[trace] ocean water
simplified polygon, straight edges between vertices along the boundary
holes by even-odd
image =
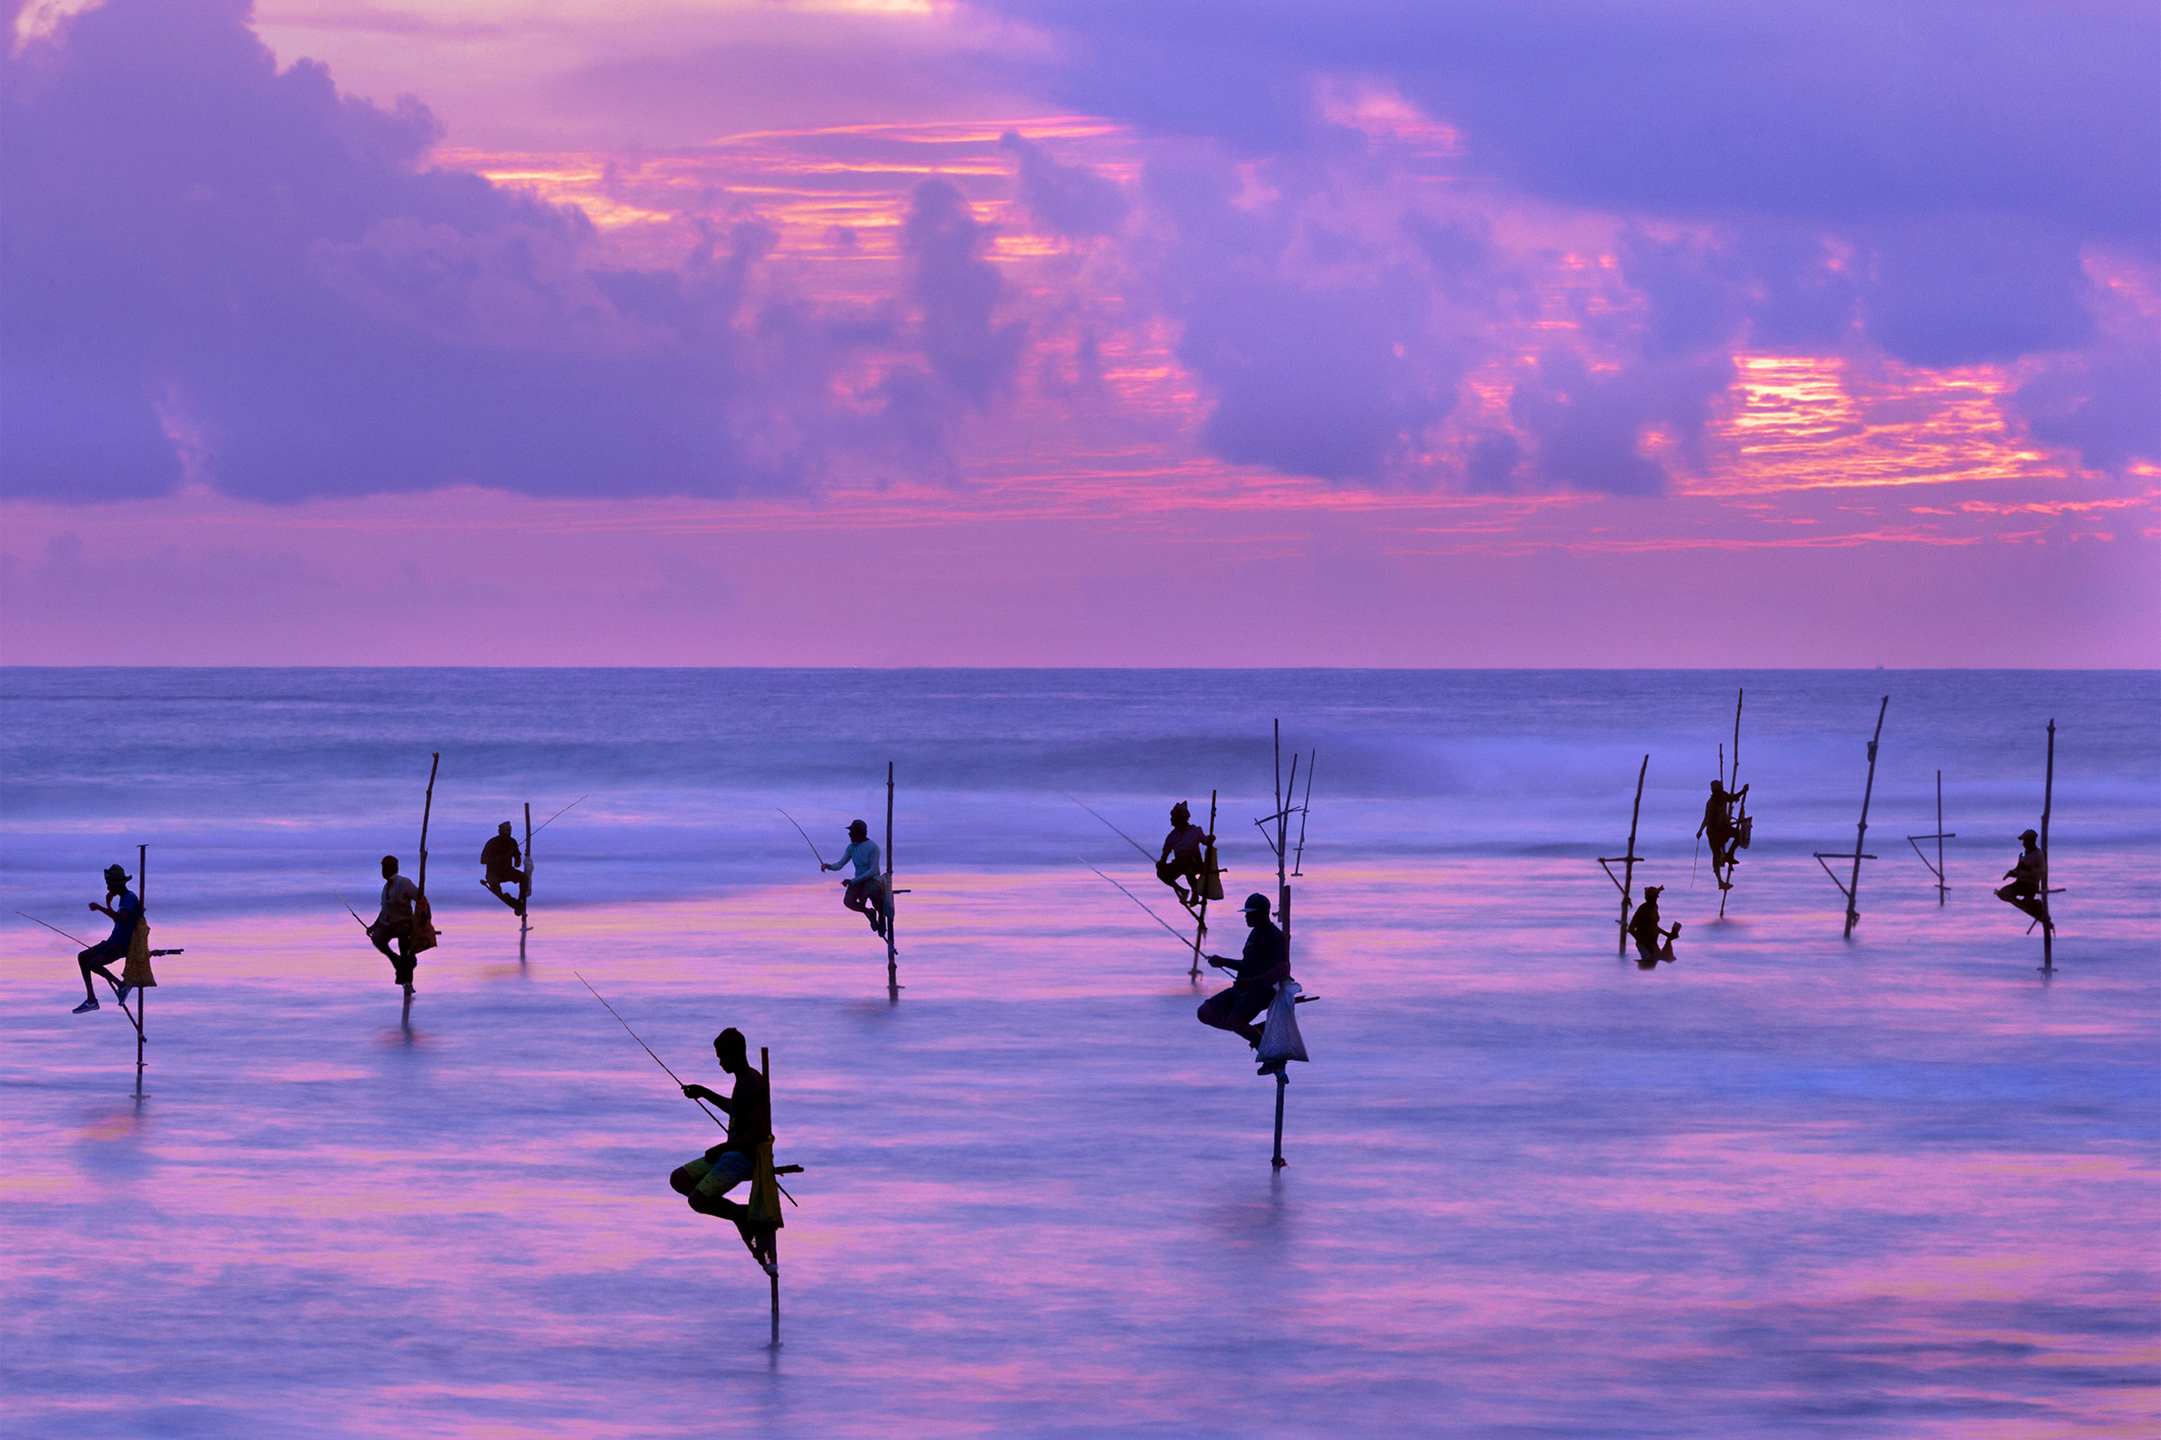
[[[2156,1435],[2161,677],[2138,673],[12,670],[0,671],[0,1191],[0,1430],[24,1436],[930,1434],[1644,1436]],[[1282,1172],[1269,1166],[1273,1093],[1234,1038],[1198,1026],[1182,948],[1090,864],[1177,920],[1142,856],[1076,799],[1153,849],[1172,799],[1218,804],[1230,893],[1272,888],[1272,860],[1252,821],[1271,809],[1274,721],[1284,752],[1318,753],[1293,932],[1310,1064],[1291,1067]],[[780,1157],[805,1165],[782,1239],[783,1345],[768,1347],[768,1286],[726,1228],[686,1210],[665,1176],[716,1134],[576,979],[582,973],[680,1074],[723,1088],[708,1047],[726,1023],[772,1051]],[[112,1007],[80,1017],[72,947],[14,910],[92,938],[99,869],[147,844],[161,983],[149,1002],[147,1097],[133,1098],[133,1033]],[[370,913],[381,853],[415,859],[430,752],[439,752],[428,882],[445,941],[423,959],[412,1020],[336,896]],[[883,840],[886,764],[895,766],[903,992],[887,996],[882,951],[778,808],[831,857],[858,816]],[[1724,918],[1691,836],[1739,688],[1754,837]],[[1616,955],[1617,896],[1591,857],[1621,853],[1644,754],[1640,871],[1684,928],[1675,963],[1646,973]],[[2052,975],[2019,916],[1988,894],[2040,812],[2048,719],[2058,722],[2052,843],[2060,931]],[[477,884],[479,844],[530,801],[537,822],[576,801],[540,838],[532,937]],[[1889,694],[1855,937],[1812,851],[1851,849],[1879,698]],[[1951,889],[1943,901],[1904,836],[1933,831],[1940,769]]]

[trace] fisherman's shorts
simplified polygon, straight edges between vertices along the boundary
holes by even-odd
[[[1203,861],[1197,855],[1190,858],[1174,855],[1170,861],[1159,861],[1155,867],[1159,880],[1166,884],[1175,884],[1178,880],[1197,881],[1202,878],[1204,871]]]
[[[680,1194],[700,1196],[709,1200],[719,1199],[729,1190],[750,1179],[753,1173],[753,1162],[739,1151],[726,1150],[694,1159],[677,1169],[671,1177],[671,1184]]]
[[[1236,1032],[1247,1026],[1272,1004],[1275,989],[1273,985],[1260,987],[1235,985],[1204,1000],[1196,1012],[1197,1018],[1205,1025]]]
[[[876,874],[847,882],[843,903],[853,906],[862,906],[870,902],[876,902],[882,910],[885,902],[883,877]]]
[[[85,977],[116,960],[126,960],[129,946],[126,940],[111,939],[79,952],[79,965]]]

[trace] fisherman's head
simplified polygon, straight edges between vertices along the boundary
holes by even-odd
[[[1710,790],[1713,795],[1721,795],[1726,793],[1722,781],[1714,779],[1710,784]]]
[[[1268,919],[1270,911],[1270,903],[1266,896],[1256,892],[1248,896],[1244,903],[1244,916],[1249,926],[1256,927]]]
[[[1170,812],[1170,817],[1173,824],[1182,825],[1190,821],[1191,815],[1190,806],[1185,802],[1181,801],[1174,804]]]
[[[381,873],[386,880],[397,875],[399,868],[398,858],[394,855],[384,855],[381,861]]]
[[[866,839],[868,832],[866,823],[859,818],[850,822],[847,832],[852,841],[860,841]]]
[[[103,874],[108,894],[116,894],[123,890],[127,881],[131,878],[119,864],[113,864],[105,868]]]
[[[1659,886],[1646,886],[1643,892],[1645,903],[1655,903],[1665,887]]]
[[[2038,839],[2038,832],[2030,828],[2021,832],[2019,839],[2028,846],[2032,847]]]
[[[715,1036],[713,1043],[716,1056],[722,1068],[733,1074],[747,1069],[747,1043],[742,1033],[734,1027],[728,1027]]]
[[[499,828],[499,834],[507,837],[512,835],[513,831],[512,822],[507,820],[500,823]]]

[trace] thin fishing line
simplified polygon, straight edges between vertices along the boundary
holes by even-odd
[[[631,1028],[619,1013],[584,978],[581,973],[573,972],[576,976],[605,1008],[614,1016],[626,1031],[648,1054],[679,1087],[683,1087],[684,1083],[666,1064]],[[709,1118],[713,1118],[715,1123],[725,1129],[725,1123],[707,1107],[702,1100],[697,1100],[701,1112],[708,1114]]]
[[[1156,858],[1148,850],[1094,809],[1067,793],[1066,798],[1090,813],[1134,847],[1143,857],[1153,863]]]
[[[1103,879],[1115,886],[1176,939],[1182,948],[1190,948],[1191,942],[1181,933],[1172,927],[1129,890],[1117,881],[1084,860],[1080,860],[1084,865]]]

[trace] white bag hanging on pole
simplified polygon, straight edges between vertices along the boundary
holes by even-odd
[[[1295,1012],[1296,998],[1302,990],[1295,980],[1285,980],[1278,985],[1264,1027],[1257,1058],[1263,1063],[1293,1060],[1307,1062],[1309,1058],[1299,1031]]]

